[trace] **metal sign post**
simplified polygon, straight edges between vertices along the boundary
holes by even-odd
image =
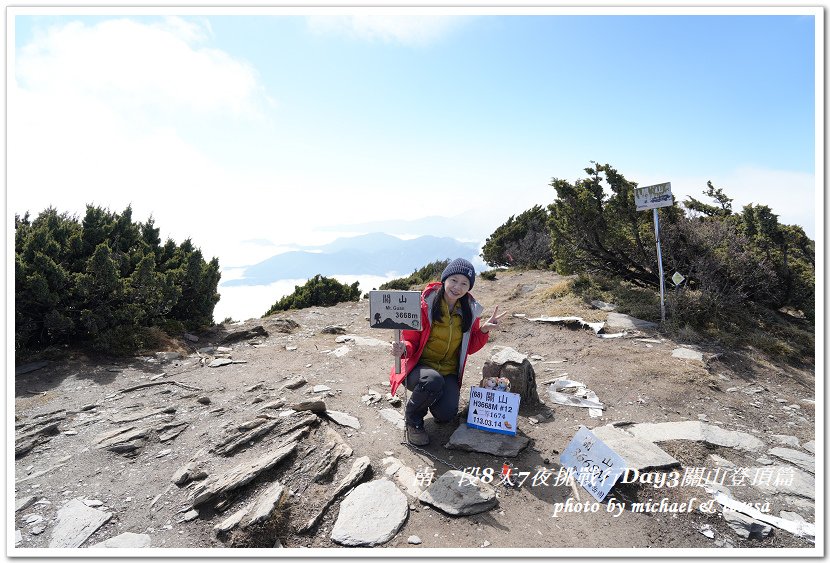
[[[661,322],[665,322],[665,311],[664,288],[664,278],[659,230],[659,222],[657,208],[653,208],[653,213],[655,234],[657,250],[660,285],[661,315]]]
[[[401,372],[401,358],[396,356],[395,361],[395,373],[398,374]],[[395,337],[395,342],[397,343],[401,342],[401,329],[395,329],[394,333]]]
[[[665,322],[664,278],[659,230],[658,208],[672,206],[673,202],[670,182],[634,189],[635,202],[637,211],[653,209],[654,224],[657,249],[659,278],[660,282],[661,316],[661,321]]]

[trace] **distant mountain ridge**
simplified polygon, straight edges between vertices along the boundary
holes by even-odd
[[[243,278],[228,281],[219,285],[226,286],[266,285],[281,279],[306,279],[318,274],[326,276],[339,275],[385,275],[391,271],[406,275],[433,261],[459,257],[473,259],[478,255],[479,243],[461,241],[448,237],[423,236],[405,240],[383,233],[371,233],[364,235],[340,238],[326,245],[278,254],[245,269]]]

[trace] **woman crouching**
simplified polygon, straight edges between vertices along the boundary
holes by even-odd
[[[405,380],[406,388],[412,393],[405,407],[405,417],[408,443],[418,446],[428,445],[429,438],[424,426],[424,418],[429,410],[438,424],[453,420],[457,414],[463,373],[468,355],[479,351],[488,342],[490,329],[497,325],[503,315],[497,315],[498,307],[483,324],[479,318],[484,309],[469,293],[475,282],[475,269],[469,261],[459,258],[449,263],[442,273],[440,282],[429,283],[421,295],[421,331],[402,330],[402,342],[393,343],[392,356],[402,359],[400,373],[395,373],[394,366],[390,374],[391,394],[395,394],[400,383]]]

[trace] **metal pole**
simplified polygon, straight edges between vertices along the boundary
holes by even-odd
[[[405,377],[402,383],[404,390],[404,408],[405,410],[408,401],[407,394],[407,383]],[[398,374],[401,372],[401,359],[399,356],[395,358],[395,373]],[[408,426],[405,422],[404,427],[404,443],[409,445],[408,434]],[[395,329],[395,338],[396,342],[401,342],[401,329]]]
[[[401,372],[401,361],[400,357],[395,357],[395,373],[397,374]],[[395,329],[395,339],[397,343],[401,342],[401,329]]]
[[[660,240],[659,231],[658,211],[655,207],[653,211],[655,234],[657,249],[660,284],[661,315],[661,321],[665,323],[664,283],[664,278]]]

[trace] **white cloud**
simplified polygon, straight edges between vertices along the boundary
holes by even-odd
[[[37,34],[34,42],[24,46],[16,56],[15,75],[20,87],[27,92],[50,94],[56,96],[81,96],[94,99],[114,109],[122,110],[149,109],[170,112],[227,112],[239,116],[258,116],[266,99],[257,71],[248,63],[234,58],[220,50],[200,46],[211,34],[209,25],[168,17],[160,23],[146,24],[127,19],[107,20],[90,26],[78,21],[52,27]]]
[[[198,43],[206,41],[213,37],[213,31],[210,22],[207,18],[199,18],[198,21],[188,21],[176,16],[169,16],[164,19],[163,23],[156,26],[162,29],[166,28],[179,37],[185,40],[189,43]]]
[[[288,279],[277,281],[267,285],[241,286],[219,286],[221,297],[214,310],[214,322],[220,322],[229,316],[236,321],[260,317],[275,303],[281,298],[294,292],[296,286],[301,286],[306,283],[307,279]],[[340,283],[351,284],[358,280],[361,293],[365,293],[401,275],[391,272],[388,276],[356,275],[333,275],[328,277],[337,279]],[[227,281],[236,276],[226,276],[223,272],[222,281]]]
[[[198,246],[216,248],[228,234],[220,227],[242,222],[241,235],[252,226],[244,221],[268,217],[260,205],[249,211],[251,201],[244,198],[245,188],[265,190],[274,184],[273,178],[252,181],[235,171],[231,162],[216,161],[186,139],[184,131],[194,121],[209,121],[221,132],[223,124],[257,116],[266,100],[257,72],[247,63],[218,50],[198,46],[211,37],[209,24],[169,18],[151,25],[125,19],[108,20],[91,26],[76,21],[36,32],[34,40],[16,52],[14,73],[8,83],[8,201],[12,211],[38,213],[48,206],[82,216],[87,202],[119,212],[132,203],[134,220],[144,220],[152,214],[163,234],[178,241],[191,236]],[[264,236],[252,229],[250,236]]]
[[[391,43],[397,43],[408,46],[424,46],[435,42],[452,32],[464,21],[464,17],[454,16],[407,15],[361,14],[359,15],[327,16],[310,16],[307,20],[309,29],[319,34],[334,34],[372,42],[377,41]]]
[[[743,166],[723,174],[704,177],[671,177],[661,178],[644,176],[640,177],[626,174],[627,178],[633,179],[641,185],[671,181],[673,194],[676,202],[682,202],[689,196],[707,203],[714,203],[703,194],[707,188],[707,181],[711,180],[715,188],[721,188],[726,195],[733,199],[732,205],[734,212],[740,212],[744,206],[749,204],[766,205],[777,215],[780,223],[801,225],[809,237],[815,239],[817,222],[816,191],[815,176],[808,173]]]

